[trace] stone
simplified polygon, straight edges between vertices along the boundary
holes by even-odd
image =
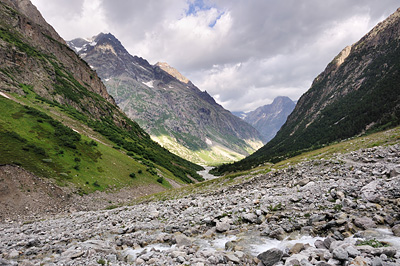
[[[296,254],[301,252],[305,248],[303,243],[296,243],[291,249],[290,247],[289,253],[292,254]]]
[[[310,181],[310,178],[306,177],[308,178],[305,178],[301,179],[298,183],[298,185],[303,186],[307,185]]]
[[[383,264],[382,260],[378,257],[374,257],[372,261],[372,262],[371,266],[383,266]]]
[[[259,254],[257,257],[265,266],[272,266],[276,263],[280,261],[283,255],[283,251],[276,248],[273,248]]]
[[[350,265],[355,266],[368,266],[368,263],[366,259],[362,257],[358,256],[355,258],[353,258],[355,259],[351,261]]]
[[[392,178],[397,176],[400,175],[400,165],[395,166],[393,169],[390,170],[390,177]]]
[[[356,226],[361,228],[365,230],[365,229],[376,228],[377,226],[375,222],[370,218],[366,217],[358,217],[354,219],[354,223]]]
[[[331,243],[335,241],[336,240],[331,237],[328,237],[324,239],[323,242],[326,248],[326,249],[330,249],[331,245]]]
[[[381,196],[380,192],[378,188],[380,180],[376,180],[374,181],[373,181],[361,188],[361,194],[364,199],[370,202],[377,203],[381,202],[380,201],[380,196]]]
[[[340,247],[336,248],[335,248],[332,253],[334,259],[336,259],[342,261],[347,261],[349,259],[349,255],[346,250]]]
[[[327,248],[324,243],[324,241],[320,240],[316,240],[314,244],[314,246],[318,249],[327,249]]]
[[[183,246],[188,247],[192,246],[192,240],[183,234],[181,233],[177,233],[175,236],[176,244],[178,247]]]
[[[18,258],[20,254],[19,253],[17,250],[12,250],[8,255],[7,257],[10,259],[14,259]]]
[[[398,225],[393,226],[391,229],[394,235],[398,237],[400,237],[400,224],[396,224]]]
[[[278,227],[278,228],[274,230],[269,233],[269,237],[279,240],[281,240],[282,241],[285,237],[285,231],[280,227]]]
[[[216,223],[216,231],[221,233],[225,232],[229,230],[231,226],[230,225],[228,222],[220,222],[220,221]]]
[[[251,223],[257,223],[258,221],[258,216],[254,213],[247,213],[242,216],[243,221]]]
[[[238,264],[241,262],[240,259],[233,254],[232,253],[229,253],[225,254],[225,258],[227,259],[227,261],[235,262],[233,263]]]
[[[349,245],[351,246],[346,247],[346,249],[345,249],[349,256],[353,258],[354,258],[360,255],[361,254],[359,250],[358,250],[353,246]]]

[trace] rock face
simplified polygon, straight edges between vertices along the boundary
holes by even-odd
[[[57,34],[51,26],[47,24],[37,9],[28,1],[7,1],[0,3],[1,16],[0,21],[1,32],[0,45],[0,59],[2,71],[0,73],[1,90],[24,94],[20,84],[30,85],[35,92],[48,100],[70,105],[82,112],[97,118],[106,116],[114,111],[106,103],[101,104],[83,92],[87,91],[101,95],[108,103],[115,104],[114,100],[107,92],[105,87],[94,71],[87,66],[66,44],[64,40]],[[60,89],[67,82],[70,87],[70,92]],[[81,94],[78,98],[77,94]]]
[[[170,199],[147,201],[138,204],[107,210],[71,213],[56,217],[26,221],[0,222],[0,265],[88,265],[99,264],[108,265],[311,265],[400,265],[400,248],[398,240],[389,235],[390,229],[396,234],[400,220],[399,198],[391,185],[400,177],[390,177],[390,173],[400,162],[400,144],[392,144],[387,146],[364,149],[345,154],[336,154],[326,159],[314,159],[262,174],[239,177],[241,181],[228,186],[222,181],[213,183],[197,192],[193,187],[190,195]],[[381,180],[380,188],[381,198],[380,206],[362,197],[361,188],[376,179]],[[376,216],[384,217],[381,230],[371,231],[370,225]],[[293,241],[280,243],[270,238],[276,232]],[[303,244],[296,234],[314,236],[319,238]],[[302,187],[298,182],[307,176],[311,181]],[[354,207],[346,207],[341,204],[346,199],[354,203]],[[387,235],[378,235],[383,231],[388,231]],[[381,239],[390,246],[383,246]]]
[[[259,131],[263,138],[263,141],[266,143],[274,137],[281,127],[286,121],[287,118],[293,110],[295,106],[295,104],[290,98],[281,96],[274,99],[274,100],[271,104],[260,107],[253,111],[249,112],[245,114],[243,119]]]
[[[109,92],[114,98],[123,111],[131,118],[139,123],[153,138],[171,151],[189,160],[201,163],[232,160],[242,158],[262,146],[261,136],[255,129],[217,104],[209,94],[200,90],[176,70],[165,63],[150,65],[145,59],[130,55],[118,40],[111,34],[100,34],[90,40],[76,39],[68,42],[69,46],[79,53],[96,71],[105,83]]]
[[[251,156],[244,160],[241,165],[249,168],[269,160],[275,161],[293,154],[299,150],[313,148],[332,142],[349,138],[369,130],[377,130],[395,126],[400,123],[400,93],[398,69],[400,62],[400,10],[398,10],[384,21],[380,23],[359,41],[351,46],[344,49],[313,82],[311,88],[299,99],[295,108],[276,136],[268,143]]]

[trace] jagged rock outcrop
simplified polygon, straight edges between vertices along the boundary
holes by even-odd
[[[288,97],[281,96],[275,98],[271,104],[260,107],[253,111],[247,113],[243,116],[243,120],[251,125],[258,130],[263,137],[263,141],[266,143],[274,137],[281,127],[286,121],[287,118],[293,110],[296,104]]]
[[[100,95],[111,104],[115,103],[113,99],[108,93],[104,85],[93,70],[68,47],[65,42],[43,18],[37,9],[28,1],[18,1],[14,0],[0,2],[0,60],[2,68],[0,75],[0,83],[3,90],[23,94],[21,84],[31,85],[36,93],[49,100],[71,105],[88,114],[98,118],[113,112],[106,104],[100,106],[90,97],[83,95],[78,98],[61,89],[63,83],[69,84],[74,93],[79,94],[84,89]]]
[[[193,84],[176,70],[165,63],[159,63],[154,66],[148,63],[145,59],[130,55],[118,40],[111,34],[102,33],[89,40],[77,39],[67,42],[74,50],[95,69],[105,83],[110,94],[115,98],[117,103],[128,116],[136,121],[155,139],[165,147],[184,158],[201,163],[206,163],[220,161],[230,161],[249,154],[262,145],[261,138],[257,130],[233,115],[218,104],[214,100],[207,92],[202,92]]]

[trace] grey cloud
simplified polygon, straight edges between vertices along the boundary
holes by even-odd
[[[357,41],[380,20],[394,12],[399,6],[398,0],[309,0],[305,1],[291,0],[276,1],[272,0],[204,0],[207,6],[217,8],[218,20],[212,29],[203,23],[211,16],[215,16],[215,10],[200,11],[188,17],[184,16],[190,4],[195,0],[99,0],[102,17],[102,22],[115,35],[132,54],[142,56],[151,62],[166,61],[194,82],[200,89],[205,90],[222,102],[225,108],[235,111],[254,109],[260,105],[270,103],[275,96],[286,95],[295,100],[308,89],[312,81],[344,47]],[[74,31],[69,28],[78,25],[65,23],[70,18],[82,15],[83,0],[63,1],[32,0],[35,2],[42,2],[43,11],[57,23],[57,15],[64,23],[56,24],[56,29],[64,36]],[[83,24],[80,31],[93,31],[94,24],[89,26]],[[87,34],[73,37],[86,37],[91,36]],[[90,17],[82,20],[88,23]]]

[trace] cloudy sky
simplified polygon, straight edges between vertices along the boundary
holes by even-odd
[[[271,103],[276,96],[287,96],[296,101],[310,86],[312,81],[343,48],[357,41],[378,23],[395,11],[400,5],[398,0],[275,0],[67,0],[32,0],[46,19],[64,39],[69,40],[79,37],[90,37],[102,32],[110,32],[118,38],[131,54],[141,56],[153,64],[159,61],[167,62],[177,69],[202,90],[206,90],[221,104],[230,111],[249,111],[263,105]]]

